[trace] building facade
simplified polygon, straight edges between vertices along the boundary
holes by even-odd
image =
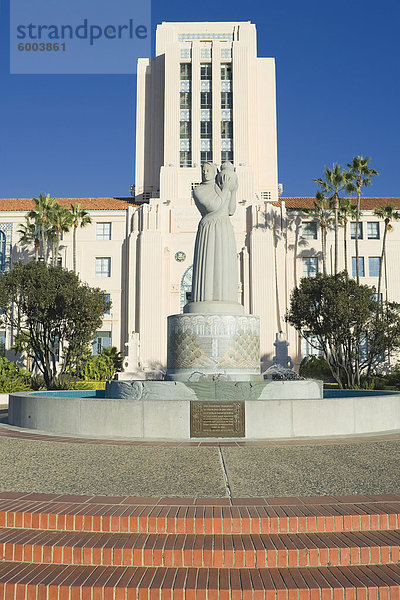
[[[322,269],[321,232],[312,214],[303,212],[313,207],[313,198],[282,198],[278,179],[274,58],[258,58],[255,25],[249,22],[191,23],[163,23],[157,27],[155,58],[140,59],[138,64],[135,199],[100,198],[58,199],[61,204],[69,205],[79,201],[92,217],[92,224],[78,231],[78,271],[83,281],[106,290],[112,302],[110,314],[105,315],[102,330],[96,333],[95,352],[111,343],[123,351],[133,332],[140,345],[136,350],[145,369],[165,369],[167,346],[167,316],[181,312],[190,295],[194,241],[200,216],[194,204],[192,190],[201,180],[201,164],[206,161],[219,165],[226,160],[233,161],[239,180],[236,214],[232,217],[238,252],[238,298],[246,312],[261,316],[261,363],[264,370],[273,360],[276,333],[284,332],[290,345],[289,352],[296,366],[305,354],[313,352],[284,321],[291,291],[303,276],[313,276]],[[384,223],[373,214],[374,208],[391,202],[400,208],[400,198],[364,198],[359,236],[360,270],[361,280],[371,285],[377,284]],[[21,246],[17,232],[28,210],[34,207],[32,200],[0,200],[0,241],[1,269],[9,268],[15,260],[28,258],[27,249]],[[388,237],[383,292],[389,300],[400,300],[400,283],[395,274],[400,238],[400,225],[396,224]],[[348,272],[355,270],[355,225],[349,224],[346,235]],[[65,234],[60,251],[62,265],[72,269],[72,236]],[[328,272],[333,270],[333,229],[327,235]],[[344,267],[344,229],[340,229],[340,267]],[[12,341],[7,333],[6,347]]]

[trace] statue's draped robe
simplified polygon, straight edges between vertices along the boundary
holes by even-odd
[[[225,186],[222,191],[213,180],[196,186],[193,193],[196,205],[202,216],[197,232],[195,243],[191,302],[212,301],[238,302],[238,273],[236,244],[233,229],[229,217],[230,209],[231,193]]]

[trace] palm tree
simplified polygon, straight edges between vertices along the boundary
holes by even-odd
[[[50,215],[55,203],[55,198],[50,198],[49,194],[46,195],[40,194],[39,198],[34,198],[35,205],[35,209],[28,212],[28,217],[36,222],[40,223],[40,237],[42,245],[44,262],[47,262],[47,252],[48,230],[51,226],[50,221]]]
[[[92,220],[88,212],[82,208],[80,203],[76,203],[75,205],[71,205],[71,210],[73,230],[73,269],[76,274],[76,236],[77,230],[79,226],[83,228],[92,222]]]
[[[336,274],[338,270],[338,238],[339,220],[340,198],[340,194],[343,189],[345,189],[350,180],[350,176],[349,171],[342,171],[341,166],[338,164],[334,163],[332,169],[325,167],[324,172],[324,178],[318,178],[313,180],[320,186],[322,192],[329,195],[328,199],[334,211],[334,230],[335,234],[334,255],[334,274]]]
[[[400,213],[394,205],[389,203],[389,204],[374,209],[374,215],[384,220],[384,233],[382,243],[382,248],[379,266],[378,289],[377,293],[378,307],[380,304],[380,294],[382,277],[382,273],[384,262],[385,260],[385,270],[386,268],[386,238],[387,234],[392,228],[391,221],[398,220],[400,219]]]
[[[35,260],[37,263],[39,258],[40,238],[40,225],[37,221],[30,218],[26,215],[26,224],[21,224],[17,231],[20,235],[20,242],[24,245],[30,245],[33,241],[35,252]]]
[[[329,199],[325,197],[324,191],[317,191],[313,207],[312,209],[303,209],[303,213],[314,215],[320,225],[323,265],[323,274],[327,275],[326,260],[326,237],[327,229],[331,221],[332,212]]]
[[[64,206],[58,205],[60,204],[55,204],[51,213],[51,221],[53,226],[54,232],[54,246],[52,256],[52,263],[54,267],[57,263],[61,234],[69,231],[72,224],[72,216],[70,211]]]
[[[367,187],[371,185],[372,181],[372,177],[380,174],[375,169],[371,169],[368,164],[370,160],[370,157],[355,156],[352,162],[346,165],[349,167],[350,180],[346,186],[346,190],[350,193],[356,193],[357,197],[356,220],[355,255],[356,253],[356,278],[358,284],[359,282],[359,247],[358,243],[359,225],[361,206],[361,197],[362,187]]]
[[[339,213],[338,218],[339,224],[344,230],[344,269],[347,274],[348,272],[348,263],[347,240],[347,225],[349,221],[356,218],[356,205],[352,203],[350,198],[341,198],[339,205]]]

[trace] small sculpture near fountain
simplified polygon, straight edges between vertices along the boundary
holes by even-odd
[[[288,352],[289,342],[288,342],[284,333],[281,331],[276,334],[276,338],[274,343],[275,349],[275,355],[271,366],[263,372],[263,378],[281,381],[302,379],[293,369],[294,364]]]

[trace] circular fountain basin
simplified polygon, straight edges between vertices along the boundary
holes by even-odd
[[[9,401],[9,425],[60,434],[106,437],[110,438],[121,437],[133,439],[191,439],[191,410],[198,408],[200,402],[213,402],[208,389],[202,392],[197,384],[189,385],[178,382],[130,382],[134,392],[131,397],[120,393],[120,397],[107,397],[103,391],[70,391],[22,392],[11,394]],[[308,437],[324,437],[362,435],[400,430],[400,392],[366,391],[357,390],[325,391],[321,398],[321,382],[306,381],[273,381],[262,384],[234,384],[234,391],[224,400],[217,385],[214,399],[221,405],[225,402],[242,403],[244,418],[243,439],[292,439]],[[213,437],[230,437],[217,432]],[[262,386],[262,394],[254,388],[258,385]],[[116,389],[114,385],[123,382],[110,382],[112,389]]]

